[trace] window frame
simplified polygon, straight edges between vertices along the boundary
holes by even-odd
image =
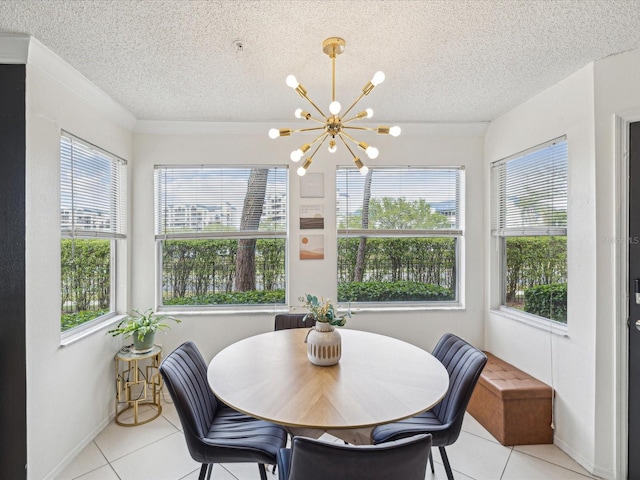
[[[166,312],[186,314],[211,313],[255,313],[269,311],[283,311],[288,308],[289,260],[288,262],[289,244],[289,170],[288,165],[277,164],[261,165],[198,164],[155,164],[154,169],[154,229],[156,270],[155,289],[157,310]],[[225,169],[245,170],[262,169],[271,170],[276,169],[284,171],[285,178],[284,201],[285,215],[284,219],[285,225],[284,230],[268,231],[264,230],[226,231],[192,233],[162,233],[158,225],[158,188],[156,179],[157,171],[164,169],[198,169],[218,170]],[[168,240],[205,240],[208,239],[214,240],[267,239],[284,239],[284,266],[285,298],[282,303],[232,304],[172,305],[165,305],[163,295],[163,278],[164,274],[163,253],[163,241]]]
[[[341,302],[349,304],[349,308],[355,308],[359,311],[396,311],[427,310],[456,310],[464,308],[464,294],[463,287],[465,274],[463,265],[465,238],[466,169],[464,165],[436,165],[398,166],[394,165],[370,167],[370,170],[380,171],[389,170],[398,170],[413,171],[422,170],[427,171],[448,170],[457,172],[456,185],[457,228],[439,229],[381,229],[339,228],[338,199],[339,190],[337,186],[339,172],[344,170],[359,172],[355,167],[338,165],[336,169],[336,236],[338,243],[341,238],[397,238],[401,239],[422,238],[450,238],[454,239],[455,280],[454,284],[455,292],[454,299],[441,301],[418,300],[406,301],[393,301]],[[339,262],[339,251],[336,258]]]
[[[497,252],[497,264],[498,306],[491,308],[493,312],[517,321],[562,335],[566,334],[568,324],[506,305],[507,293],[507,239],[518,237],[565,237],[567,256],[569,249],[568,223],[569,203],[569,157],[567,136],[563,135],[496,161],[490,163],[491,211],[491,236]],[[564,163],[566,213],[565,225],[527,226],[520,228],[510,228],[505,225],[504,210],[506,206],[502,207],[502,200],[506,194],[501,190],[501,186],[506,190],[506,184],[498,179],[497,169],[507,165],[511,161],[515,161],[556,145],[564,145],[564,157],[561,159]],[[568,258],[567,260],[566,284],[569,285]]]
[[[72,149],[77,145],[88,153],[99,156],[110,161],[113,169],[112,176],[116,174],[115,185],[112,181],[107,189],[112,194],[115,206],[111,205],[111,211],[109,216],[110,222],[115,221],[114,228],[109,232],[90,230],[83,231],[73,227],[73,221],[71,228],[63,228],[62,211],[62,197],[60,201],[60,242],[64,239],[78,240],[101,239],[110,241],[109,294],[109,312],[93,319],[65,330],[61,330],[61,340],[63,345],[67,344],[110,323],[119,316],[120,284],[119,279],[124,275],[122,261],[124,257],[121,253],[126,242],[127,236],[128,195],[127,188],[128,164],[126,160],[104,149],[61,129],[60,138],[60,167],[59,186],[63,183],[62,165],[64,160],[62,152],[62,145],[65,140],[69,142]],[[69,187],[73,189],[75,185],[72,179]]]

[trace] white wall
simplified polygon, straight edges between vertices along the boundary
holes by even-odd
[[[467,178],[466,221],[464,272],[465,309],[409,312],[356,313],[346,326],[387,334],[431,350],[443,332],[452,331],[481,347],[483,341],[482,310],[483,252],[482,219],[483,205],[482,158],[484,125],[408,125],[399,138],[379,137],[368,140],[380,148],[380,156],[374,161],[368,160],[366,165],[465,165]],[[298,146],[300,138],[268,139],[267,132],[272,125],[215,125],[180,123],[141,122],[135,134],[133,184],[133,257],[132,262],[133,308],[146,308],[155,304],[155,244],[153,232],[153,165],[158,164],[288,165],[290,151]],[[307,292],[336,298],[335,176],[336,162],[347,166],[351,160],[347,152],[340,149],[334,156],[320,150],[308,172],[324,172],[325,199],[300,198],[299,179],[293,167],[290,172],[289,236],[289,304],[298,307],[297,298]],[[232,342],[241,338],[273,329],[274,311],[254,314],[217,314],[182,316],[184,322],[160,338],[167,352],[189,338],[195,341],[207,359]],[[324,203],[325,216],[325,260],[299,261],[298,205]]]
[[[596,355],[596,332],[600,292],[609,290],[607,278],[598,277],[598,230],[596,224],[596,159],[595,150],[593,65],[589,65],[492,122],[485,138],[485,184],[489,185],[490,163],[560,136],[567,135],[569,162],[568,265],[568,335],[563,337],[505,317],[490,309],[499,306],[499,289],[495,241],[490,234],[488,191],[485,196],[487,207],[485,214],[487,266],[486,274],[488,306],[485,327],[485,343],[488,350],[551,385],[555,390],[554,442],[589,470],[611,477],[612,455],[596,457],[596,450],[605,446],[612,438],[596,427],[596,365],[599,360]],[[598,414],[602,413],[602,406],[599,402]]]
[[[626,274],[626,268],[617,264],[618,249],[627,250],[628,240],[620,215],[625,212],[623,186],[616,190],[616,176],[626,161],[626,157],[617,158],[615,154],[619,146],[626,151],[627,145],[618,145],[615,124],[616,115],[631,121],[640,121],[640,49],[630,52],[609,57],[596,63],[594,68],[596,153],[596,187],[598,243],[597,263],[599,284],[597,295],[596,356],[598,360],[596,374],[597,387],[596,402],[597,406],[596,429],[607,433],[618,439],[620,479],[626,472],[624,449],[626,445],[626,377],[628,373],[626,366],[627,341],[626,316],[627,286],[626,277],[619,286],[616,281]],[[596,452],[597,458],[608,458],[615,454],[616,442],[612,441]]]
[[[114,413],[114,354],[122,341],[106,336],[104,329],[66,347],[61,347],[60,324],[60,298],[59,151],[61,128],[126,159],[131,159],[133,118],[39,43],[33,39],[30,43],[26,76],[27,167],[26,204],[26,297],[28,479],[51,478],[108,424]]]

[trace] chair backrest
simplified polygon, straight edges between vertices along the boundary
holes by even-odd
[[[441,337],[432,354],[444,365],[448,372],[450,381],[449,389],[442,401],[432,409],[442,424],[449,427],[451,436],[450,440],[452,444],[457,438],[461,429],[465,411],[479,377],[487,361],[486,355],[475,347],[451,333],[446,333]]]
[[[352,480],[356,479],[379,480],[401,479],[406,480],[424,480],[431,446],[431,434],[423,434],[378,445],[346,445],[339,443],[331,443],[304,437],[293,437],[290,470],[288,480]]]
[[[306,314],[304,313],[299,314],[287,313],[277,314],[276,313],[275,320],[274,330],[280,330],[296,328],[311,328],[315,324],[315,320],[310,319],[306,321],[303,320]]]
[[[161,374],[173,401],[181,422],[188,447],[194,460],[205,463],[201,440],[206,437],[215,415],[218,407],[218,403],[209,386],[207,378],[207,367],[203,357],[193,342],[188,341],[178,347],[164,359],[159,368]]]

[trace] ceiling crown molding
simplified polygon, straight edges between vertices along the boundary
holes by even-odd
[[[11,64],[26,64],[31,68],[35,69],[96,108],[112,120],[132,132],[136,123],[136,118],[98,87],[32,36],[21,34],[8,34],[0,33],[0,63]]]
[[[291,125],[282,123],[252,122],[215,122],[193,121],[172,121],[138,120],[135,127],[135,133],[174,135],[263,135],[266,139],[269,128],[284,128]],[[464,123],[400,123],[402,130],[402,136],[484,136],[490,122],[466,122]]]
[[[0,33],[0,64],[26,64],[28,57],[30,39],[30,35],[10,33]]]

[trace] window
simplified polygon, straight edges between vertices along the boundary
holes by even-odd
[[[61,328],[63,332],[79,326],[96,319],[115,314],[115,270],[116,248],[120,239],[125,238],[126,168],[125,161],[63,131],[60,144],[61,172],[60,220],[61,224]]]
[[[500,251],[501,273],[501,304],[505,307],[516,309],[548,319],[563,323],[567,322],[567,143],[564,137],[492,164],[492,184],[493,200],[492,233],[497,239]]]
[[[159,249],[160,293],[161,303],[166,306],[207,306],[263,304],[283,304],[285,300],[285,273],[287,218],[287,169],[282,167],[252,168],[191,166],[156,166],[155,171],[155,233]]]
[[[338,302],[405,302],[409,303],[424,302],[441,303],[458,301],[459,257],[464,221],[464,169],[460,167],[420,167],[386,168],[369,168],[369,173],[364,177],[354,168],[338,168],[337,173],[338,278]]]

